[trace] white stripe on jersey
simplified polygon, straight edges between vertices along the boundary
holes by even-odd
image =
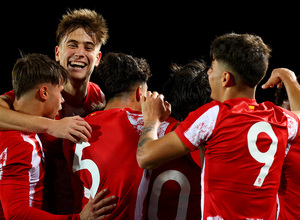
[[[291,117],[291,116],[284,112],[284,113],[288,120],[287,119],[288,123],[288,142],[292,141],[293,140],[297,137],[298,125],[297,120],[296,122],[295,118]]]
[[[149,186],[152,170],[146,170],[146,168],[143,172],[143,174],[138,190],[136,203],[135,212],[135,220],[139,220],[143,218],[143,206],[145,198],[146,198]]]
[[[22,137],[25,142],[27,142],[33,146],[31,162],[32,167],[29,171],[28,176],[29,174],[29,181],[30,185],[29,194],[29,207],[30,205],[32,208],[32,204],[34,197],[35,191],[35,187],[38,182],[39,182],[40,178],[40,169],[39,165],[40,165],[42,159],[39,154],[39,148],[36,144],[35,141],[28,136],[23,134],[21,134]],[[38,142],[40,143],[38,136],[36,135],[35,137]],[[41,143],[40,146],[42,147]]]
[[[143,130],[144,124],[144,120],[142,114],[133,113],[128,111],[126,111],[127,115],[127,117],[129,121],[132,125],[135,130],[136,130],[139,135],[141,135]],[[158,134],[157,132],[158,138],[164,136],[165,132],[168,127],[170,123],[165,121],[164,122],[163,121],[158,129]]]
[[[0,180],[2,179],[3,169],[4,166],[6,166],[7,156],[7,148],[5,148],[5,149],[0,155]]]
[[[198,147],[210,137],[215,127],[219,111],[219,106],[217,105],[209,109],[198,118],[191,126],[191,127],[184,132],[185,137],[196,147]]]
[[[204,207],[204,181],[205,165],[205,158],[204,156],[201,175],[201,220],[203,220],[203,215],[204,211],[203,213]]]

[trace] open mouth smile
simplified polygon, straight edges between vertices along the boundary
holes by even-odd
[[[86,63],[77,61],[72,61],[68,64],[73,68],[82,69],[86,67],[88,65]]]

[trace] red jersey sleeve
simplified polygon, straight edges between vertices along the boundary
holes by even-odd
[[[287,122],[288,122],[287,126],[288,130],[288,142],[293,143],[298,138],[300,126],[299,118],[293,113],[292,112],[287,110],[283,108],[282,109],[287,118]]]
[[[70,220],[79,220],[79,214],[69,215],[54,215],[28,205],[28,199],[23,199],[28,197],[29,193],[29,189],[27,185],[15,184],[0,184],[0,191],[1,201],[4,211],[5,215],[7,219],[18,219],[22,220],[24,219],[41,220],[39,219],[48,220]]]
[[[215,127],[220,107],[214,101],[201,107],[195,111],[189,114],[187,118],[182,122],[179,125],[175,130],[176,133],[183,143],[192,151],[197,149],[208,140],[212,133]]]

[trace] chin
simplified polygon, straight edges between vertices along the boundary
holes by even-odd
[[[91,74],[89,73],[86,72],[88,71],[67,71],[69,72],[69,76],[73,79],[80,80],[85,80],[90,77]]]

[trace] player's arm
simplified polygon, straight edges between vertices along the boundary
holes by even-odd
[[[300,86],[297,80],[297,78],[294,72],[288,69],[284,68],[280,68],[278,69],[274,69],[271,74],[271,76],[268,80],[262,87],[264,89],[271,88],[275,86],[280,87],[283,82],[284,84],[287,92],[288,98],[290,105],[291,111],[298,116],[299,120],[300,118]],[[298,135],[299,135],[300,138],[300,132]]]
[[[267,82],[263,85],[262,86],[263,89],[272,88],[277,85],[277,87],[280,87],[282,83],[285,85],[290,105],[292,111],[294,112],[300,111],[300,86],[297,80],[295,73],[288,69],[284,68],[279,68],[273,70],[270,77]]]
[[[137,152],[137,160],[140,167],[146,169],[154,169],[163,164],[169,161],[184,155],[190,151],[180,139],[174,131],[158,139],[157,135],[157,131],[160,125],[170,114],[170,105],[163,100],[163,96],[155,92],[154,93],[148,92],[146,97],[141,97],[142,103],[142,111],[144,119],[144,126],[143,131],[139,140]]]
[[[54,215],[42,210],[32,207],[28,206],[28,193],[29,188],[21,185],[8,184],[0,186],[1,203],[4,209],[4,214],[7,219],[22,219],[41,220],[39,219],[50,220],[84,220],[97,219],[101,220],[107,218],[110,214],[116,207],[116,197],[112,196],[105,198],[103,197],[107,195],[108,190],[103,190],[98,193],[95,198],[90,200],[79,214],[59,215]],[[24,196],[24,198],[20,198],[20,194]],[[27,191],[27,195],[23,193]]]
[[[78,116],[72,117],[67,117],[60,120],[54,120],[43,117],[33,115],[29,115],[17,112],[10,109],[12,105],[13,101],[11,97],[4,95],[0,96],[0,130],[15,130],[31,132],[36,133],[47,133],[58,138],[70,139],[69,140],[77,143],[77,138],[87,141],[90,136],[91,129],[90,125],[86,122],[82,118]]]

